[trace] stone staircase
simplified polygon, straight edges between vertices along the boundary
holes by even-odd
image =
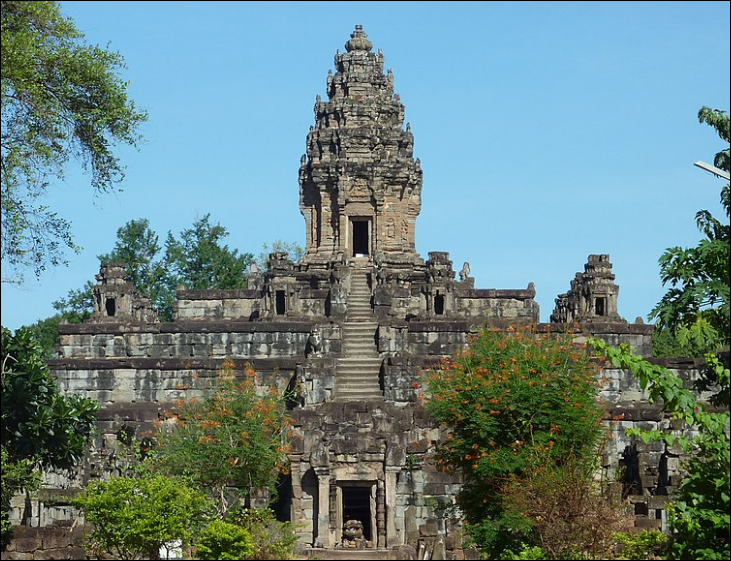
[[[361,561],[398,559],[397,552],[392,550],[382,549],[319,549],[309,549],[304,552],[302,559],[321,560],[356,560]]]
[[[378,326],[370,304],[371,292],[368,283],[366,269],[354,269],[351,275],[351,288],[347,305],[347,318],[342,327],[342,357],[337,360],[336,396],[337,401],[368,400],[382,398],[383,394],[380,387],[379,378],[381,362],[376,345],[376,333]]]

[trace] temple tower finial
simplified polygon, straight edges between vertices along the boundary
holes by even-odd
[[[306,223],[306,260],[322,262],[339,261],[344,258],[383,256],[387,260],[414,262],[420,259],[415,249],[415,222],[421,208],[422,169],[413,155],[413,135],[410,127],[404,128],[405,108],[395,93],[392,72],[384,73],[383,54],[372,52],[373,46],[359,24],[345,46],[347,52],[335,55],[335,74],[327,73],[327,101],[318,95],[315,104],[315,124],[308,135],[306,157],[300,168],[300,208]]]
[[[354,32],[351,34],[351,38],[345,45],[347,52],[358,51],[363,51],[370,52],[373,46],[373,45],[367,38],[362,25],[356,25]]]

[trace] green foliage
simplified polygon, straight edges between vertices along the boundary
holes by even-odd
[[[2,527],[1,544],[3,551],[8,544],[12,536],[12,527],[8,517],[12,497],[23,490],[32,491],[38,488],[41,483],[40,474],[34,470],[34,461],[25,459],[23,460],[11,461],[8,453],[3,445],[1,452],[1,485],[0,489],[1,495],[1,523]]]
[[[688,474],[682,481],[678,497],[670,511],[670,523],[674,530],[670,553],[672,559],[726,559],[731,553],[729,538],[731,531],[731,465],[730,416],[727,402],[725,410],[709,410],[705,404],[698,401],[695,394],[684,387],[684,383],[677,375],[663,367],[647,362],[624,346],[616,349],[599,340],[592,340],[592,345],[607,356],[614,366],[631,371],[639,380],[642,388],[648,392],[650,402],[660,402],[665,412],[698,432],[691,439],[682,432],[636,431],[631,433],[647,442],[651,440],[663,440],[669,444],[678,444],[690,457],[684,466]],[[728,368],[716,357],[710,354],[705,357],[708,367],[713,369],[715,377],[728,395],[730,373]]]
[[[172,321],[172,307],[175,295],[175,281],[172,277],[167,262],[159,254],[161,248],[158,235],[151,229],[147,219],[131,220],[117,231],[117,239],[111,253],[98,256],[100,263],[105,264],[114,262],[123,264],[129,281],[134,284],[140,292],[151,299],[159,313],[160,317],[163,321]]]
[[[150,298],[157,310],[162,321],[173,321],[172,311],[177,287],[182,284],[195,290],[245,288],[247,284],[247,269],[252,260],[252,254],[246,253],[241,255],[220,243],[229,234],[223,226],[210,224],[210,215],[207,214],[190,228],[182,231],[178,239],[169,231],[163,255],[158,236],[150,227],[147,219],[132,220],[117,230],[117,239],[111,253],[98,255],[101,264],[118,263],[123,264],[128,279],[144,295]],[[69,291],[67,298],[54,302],[54,306],[68,323],[79,323],[87,319],[93,311],[92,283],[88,282],[83,289]]]
[[[72,324],[78,324],[87,320],[91,315],[93,308],[92,284],[88,282],[83,290],[71,290],[66,297],[52,303],[54,307],[59,313],[25,327],[31,332],[43,351],[44,358],[56,358],[59,339],[59,326],[62,322]]]
[[[685,465],[687,474],[681,483],[678,497],[669,510],[673,533],[669,553],[672,559],[727,559],[730,555],[731,518],[729,514],[731,490],[730,419],[729,415],[730,393],[729,353],[730,321],[729,292],[731,269],[731,237],[729,184],[721,188],[721,202],[727,217],[725,223],[715,219],[707,210],[697,212],[696,221],[705,238],[693,249],[669,248],[660,259],[661,277],[664,284],[670,284],[670,288],[652,312],[660,329],[669,329],[681,345],[704,354],[705,362],[702,379],[695,389],[714,391],[708,402],[721,410],[710,410],[685,388],[682,380],[670,370],[651,364],[631,352],[628,347],[613,348],[598,340],[591,341],[594,347],[605,354],[615,366],[627,369],[637,376],[643,389],[648,391],[650,402],[662,402],[663,411],[696,433],[692,438],[681,432],[634,431],[634,435],[646,441],[663,440],[669,444],[677,443],[690,458]],[[725,143],[730,143],[728,112],[702,107],[698,115],[699,121],[711,125]],[[729,171],[729,147],[716,154],[714,162],[717,167]]]
[[[509,561],[540,561],[547,560],[548,558],[540,547],[536,546],[530,546],[526,544],[521,544],[520,549],[517,553],[511,550],[506,550],[499,559]]]
[[[27,328],[32,334],[33,338],[37,341],[42,350],[42,354],[43,358],[50,359],[55,358],[57,354],[57,347],[59,340],[59,331],[58,327],[61,321],[61,316],[57,314],[43,320],[40,320]]]
[[[280,522],[276,520],[274,514],[270,509],[260,508],[255,509],[241,508],[231,509],[227,517],[227,520],[248,531],[252,538],[254,549],[251,559],[264,560],[279,560],[292,559],[297,541],[297,536],[291,523],[287,522]]]
[[[538,470],[551,466],[566,466],[569,458],[574,469],[583,470],[592,463],[602,435],[600,427],[603,414],[597,403],[596,370],[585,348],[573,344],[570,336],[563,334],[536,334],[524,329],[511,329],[508,333],[486,330],[471,341],[467,349],[432,373],[427,381],[431,397],[426,406],[436,420],[452,431],[437,451],[438,465],[447,472],[460,472],[465,482],[457,501],[469,524],[473,537],[489,554],[495,556],[507,548],[513,549],[521,543],[534,544],[533,520],[506,507],[507,484],[518,479],[527,479]]]
[[[82,323],[91,317],[94,307],[92,288],[95,286],[88,280],[83,289],[70,290],[66,297],[53,302],[53,306],[59,313],[62,319],[68,323],[75,324]]]
[[[665,555],[668,544],[668,537],[660,531],[654,530],[643,530],[645,531],[631,533],[625,532],[619,532],[615,534],[614,538],[621,547],[620,555],[622,559],[632,560],[661,559]]]
[[[673,333],[669,328],[664,328],[656,326],[652,334],[652,344],[653,356],[657,358],[703,358],[708,348],[708,343],[701,339],[696,345],[696,339],[695,335],[700,335],[703,330],[690,330],[683,326],[679,327],[677,333]]]
[[[305,250],[302,246],[295,242],[286,242],[282,240],[277,240],[270,246],[269,244],[265,243],[258,257],[255,261],[260,270],[267,270],[269,267],[269,254],[276,252],[285,252],[289,254],[289,259],[296,263],[300,261],[304,256]]]
[[[255,550],[251,535],[248,531],[234,524],[220,520],[213,520],[197,538],[196,556],[203,560],[238,560],[251,559]]]
[[[229,491],[246,494],[252,489],[267,489],[275,491],[278,474],[287,470],[290,447],[287,440],[291,420],[286,411],[286,402],[283,396],[277,395],[276,388],[266,396],[257,396],[254,369],[246,367],[241,380],[235,377],[232,363],[225,363],[211,396],[201,401],[193,399],[177,403],[170,420],[161,426],[156,460],[162,472],[187,476],[209,491],[211,498],[217,501],[219,513],[223,514],[228,510],[230,502]]]
[[[83,510],[86,521],[92,523],[92,530],[88,538],[89,547],[99,553],[110,553],[122,559],[157,559],[159,550],[163,545],[180,540],[184,544],[189,543],[202,524],[206,509],[206,501],[203,494],[193,489],[182,479],[156,475],[149,475],[139,478],[118,477],[108,481],[94,480],[72,501],[73,505]]]
[[[7,451],[11,460],[34,459],[44,466],[59,468],[74,468],[84,455],[86,443],[95,425],[98,403],[77,395],[62,396],[59,392],[56,381],[51,376],[45,363],[43,351],[29,330],[25,328],[18,329],[14,334],[2,327],[2,445]]]
[[[247,284],[246,272],[254,256],[249,253],[239,255],[237,250],[231,250],[226,246],[221,246],[221,240],[228,236],[228,231],[222,225],[210,225],[210,214],[206,214],[203,218],[196,221],[191,229],[182,230],[179,241],[169,233],[166,243],[166,260],[171,276],[191,290],[202,290],[212,288],[229,289],[246,288]]]
[[[715,129],[721,139],[728,145],[731,141],[730,126],[728,112],[722,110],[709,108],[704,106],[699,111],[698,116],[699,122],[707,124]],[[714,160],[714,166],[729,172],[731,166],[730,153],[730,149],[727,147],[715,155]]]
[[[693,345],[701,353],[717,351],[719,347],[728,348],[731,331],[730,312],[731,238],[729,187],[728,183],[721,189],[721,202],[727,217],[724,223],[715,218],[705,209],[695,214],[698,227],[705,236],[696,247],[684,249],[679,247],[671,247],[659,259],[662,282],[670,288],[650,314],[650,319],[657,318],[657,325],[678,334],[681,340]],[[714,127],[723,141],[729,143],[729,118],[727,112],[703,107],[699,113],[699,120]],[[715,155],[716,167],[729,171],[729,149],[727,148]]]
[[[534,463],[536,467],[520,476],[513,476],[504,484],[503,499],[504,511],[508,519],[528,522],[527,535],[531,536],[530,543],[541,547],[546,559],[605,559],[610,557],[615,544],[614,534],[627,526],[628,522],[619,507],[620,497],[619,489],[612,494],[613,487],[595,479],[598,466],[584,459],[569,457],[559,464],[549,458],[544,452],[538,451]]]
[[[40,275],[47,265],[64,264],[63,247],[77,250],[70,231],[70,224],[41,203],[51,178],[62,179],[68,160],[78,159],[90,173],[92,187],[99,192],[109,191],[124,178],[122,166],[111,150],[118,144],[137,145],[139,138],[137,128],[146,118],[145,113],[136,110],[126,91],[128,85],[116,76],[125,66],[119,53],[83,44],[83,36],[69,19],[63,17],[58,2],[29,2],[4,0],[0,3],[1,17],[2,56],[0,65],[2,81],[1,107],[2,119],[2,231],[0,251],[3,260],[16,274],[15,282],[22,281],[22,268],[32,267],[36,275]]]

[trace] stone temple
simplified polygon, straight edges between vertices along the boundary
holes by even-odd
[[[299,171],[299,206],[304,219],[306,250],[301,262],[293,263],[286,253],[272,253],[268,270],[252,272],[248,290],[178,290],[173,322],[160,322],[152,305],[126,280],[123,267],[112,264],[102,267],[95,288],[95,312],[87,324],[62,325],[58,357],[49,363],[63,390],[100,401],[99,436],[79,478],[99,477],[116,451],[118,434],[148,428],[172,400],[202,395],[205,379],[213,380],[224,359],[255,366],[258,385],[296,390],[298,401],[291,406],[297,427],[291,457],[291,476],[283,481],[277,508],[279,515],[298,524],[301,546],[333,549],[349,545],[347,521],[360,521],[365,542],[374,549],[420,548],[436,558],[460,550],[458,528],[441,514],[453,504],[460,482],[431,466],[427,455],[442,435],[422,408],[422,375],[440,360],[460,350],[479,326],[540,325],[533,283],[518,289],[478,289],[466,262],[457,275],[447,252],[433,251],[425,259],[415,251],[416,226],[421,207],[422,171],[414,152],[414,140],[390,70],[384,72],[384,56],[373,48],[361,26],[357,26],[327,76],[327,101],[318,96]],[[638,386],[621,371],[606,369],[607,386],[603,394],[612,415],[625,414],[625,420],[613,426],[616,449],[606,451],[604,464],[611,472],[632,465],[630,487],[646,527],[660,527],[664,502],[657,499],[657,489],[674,490],[673,450],[637,447],[623,432],[632,425],[662,422],[656,408],[648,407]],[[578,322],[589,333],[613,343],[626,342],[645,355],[649,354],[651,326],[627,323],[617,315],[617,288],[607,255],[591,255],[584,273],[577,273],[569,292],[557,297],[552,323]],[[71,516],[63,503],[43,504],[43,495],[37,509],[16,513],[29,526],[47,526]]]

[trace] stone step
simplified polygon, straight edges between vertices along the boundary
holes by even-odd
[[[362,342],[371,344],[375,345],[375,330],[366,330],[366,331],[354,333],[344,333],[343,342],[347,341],[358,342]]]
[[[365,370],[360,368],[358,369],[339,369],[337,373],[337,380],[347,383],[350,380],[379,380],[380,369],[375,369]]]
[[[373,345],[367,346],[358,346],[354,344],[352,345],[344,345],[343,350],[345,354],[348,358],[369,359],[378,359],[379,356],[377,351]]]
[[[370,342],[375,341],[376,328],[372,327],[365,322],[362,322],[363,327],[359,329],[356,325],[342,330],[343,340],[361,340]]]
[[[354,372],[348,373],[339,372],[336,381],[337,387],[341,388],[369,386],[372,387],[380,387],[379,378],[379,372],[363,373],[358,373]]]
[[[346,367],[338,365],[338,371],[337,373],[338,379],[345,380],[355,377],[362,378],[369,378],[378,379],[380,371],[380,367],[373,366],[370,368],[365,368],[361,365]]]
[[[359,560],[370,561],[396,559],[396,552],[385,549],[353,549],[345,548],[329,549],[318,548],[306,550],[304,553],[307,559],[334,560]]]
[[[337,385],[337,394],[346,393],[356,392],[369,393],[381,393],[380,385],[377,383],[364,383],[342,384]]]
[[[356,324],[351,324],[350,322],[346,322],[341,326],[346,331],[352,327],[353,329],[361,330],[365,328],[369,328],[374,330],[378,328],[379,323],[371,320],[370,322],[359,322]]]
[[[345,357],[337,359],[338,366],[361,365],[376,365],[380,366],[382,359],[379,357]]]
[[[360,323],[372,322],[373,318],[374,317],[372,313],[354,313],[350,312],[346,315],[349,322]]]
[[[353,343],[353,344],[344,345],[343,350],[346,351],[344,358],[375,359],[377,359],[379,356],[374,345],[370,344],[370,345],[357,344]]]
[[[372,335],[369,340],[363,341],[356,341],[354,340],[350,341],[346,340],[342,342],[342,349],[357,352],[377,352],[376,346]],[[349,354],[351,355],[346,355],[347,357],[352,358],[358,357],[358,355]]]
[[[341,395],[345,395],[353,393],[374,394],[381,394],[380,384],[374,384],[358,383],[360,384],[338,385],[336,394]]]
[[[338,401],[371,401],[375,399],[383,399],[383,395],[380,389],[377,391],[370,391],[366,392],[360,391],[345,391],[339,390],[334,398]],[[362,559],[359,557],[353,557],[353,559]]]
[[[357,305],[350,303],[347,309],[349,315],[352,315],[354,313],[358,313],[363,314],[372,315],[372,308],[369,304],[367,305]]]

